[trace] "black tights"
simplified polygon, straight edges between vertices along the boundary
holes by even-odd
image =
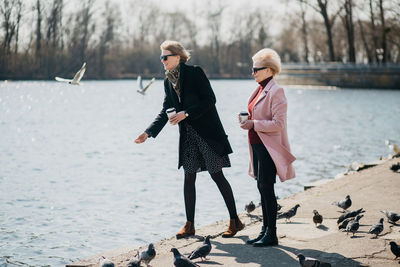
[[[231,187],[229,183],[224,176],[222,171],[210,174],[214,182],[217,184],[218,188],[222,195],[229,212],[231,219],[236,219],[238,218],[236,210],[235,202],[233,194]],[[194,222],[194,218],[196,197],[195,183],[196,179],[196,173],[185,173],[184,190],[185,205],[187,221]]]
[[[268,227],[268,228],[272,229],[276,228],[277,206],[277,203],[275,194],[274,189],[274,184],[268,184],[258,183],[258,188],[261,195],[262,210],[263,218],[263,223],[264,227]]]
[[[263,217],[263,226],[273,230],[276,228],[277,207],[277,203],[275,194],[274,189],[274,185],[276,178],[276,167],[270,155],[267,150],[263,144],[252,144],[253,155],[254,169],[257,179],[257,186],[261,196],[261,200]]]

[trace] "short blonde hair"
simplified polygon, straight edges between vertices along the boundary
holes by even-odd
[[[163,50],[167,50],[171,52],[173,54],[180,56],[180,62],[182,63],[186,63],[190,58],[190,54],[179,42],[170,40],[165,40],[160,46],[161,49]]]
[[[268,48],[264,48],[264,49],[258,51],[252,58],[253,62],[260,61],[263,67],[269,67],[271,70],[274,76],[280,73],[281,69],[281,61],[280,57],[276,51],[272,49]]]

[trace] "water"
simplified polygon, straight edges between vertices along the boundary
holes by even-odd
[[[145,144],[137,145],[133,141],[150,123],[160,109],[163,95],[162,82],[157,80],[145,96],[136,93],[136,81],[87,81],[80,87],[52,82],[9,82],[0,84],[0,265],[6,261],[35,266],[62,266],[70,262],[107,250],[125,246],[138,246],[174,235],[182,226],[185,221],[183,198],[183,172],[177,169],[178,130],[176,126],[167,125],[156,139],[149,139]],[[293,153],[298,159],[295,163],[297,178],[284,183],[277,182],[277,193],[280,198],[301,191],[305,183],[323,178],[331,178],[345,170],[344,166],[354,161],[369,162],[391,153],[384,141],[390,139],[400,141],[400,91],[358,90],[305,90],[287,86],[286,93],[289,103],[288,118],[289,136]],[[236,114],[247,107],[247,99],[255,87],[254,81],[248,80],[235,81],[219,80],[211,81],[217,97],[217,108],[234,151],[231,157],[232,167],[224,170],[231,183],[239,211],[243,211],[244,204],[252,200],[259,202],[256,184],[247,174],[248,164],[247,133],[239,128]],[[229,217],[220,194],[207,173],[201,173],[197,180],[197,196],[196,227]]]

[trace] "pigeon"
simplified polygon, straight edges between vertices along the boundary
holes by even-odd
[[[171,248],[171,252],[173,252],[174,256],[174,265],[177,267],[197,267],[200,265],[198,265],[182,255],[180,253],[176,248]]]
[[[290,221],[291,217],[295,216],[298,208],[299,207],[301,206],[298,204],[297,203],[294,207],[289,210],[290,211],[284,212],[282,213],[277,216],[277,219],[285,218],[285,223],[288,219],[290,223]]]
[[[80,70],[76,73],[73,79],[66,79],[58,77],[55,77],[55,80],[61,82],[66,82],[73,85],[80,85],[80,81],[82,78],[86,70],[86,61],[82,66]]]
[[[207,260],[206,256],[210,253],[211,249],[210,236],[209,234],[205,239],[202,245],[197,248],[193,251],[191,253],[189,257],[187,257],[191,260],[195,259],[200,257],[202,260]]]
[[[351,218],[347,218],[341,222],[341,225],[340,223],[338,227],[339,231],[341,229],[346,229],[347,225],[350,221],[354,220],[354,217],[349,217]],[[365,215],[360,214],[359,216],[361,217],[358,219],[360,219]]]
[[[390,249],[395,256],[394,260],[396,260],[399,256],[400,258],[400,246],[398,245],[393,241],[392,241],[388,244],[390,244]]]
[[[139,93],[143,95],[144,95],[148,88],[154,83],[155,79],[156,78],[152,78],[152,79],[144,88],[143,85],[141,76],[138,76],[137,81],[139,89],[136,91]]]
[[[347,210],[352,204],[352,203],[351,199],[349,195],[347,195],[344,200],[340,200],[339,202],[333,202],[332,205],[335,205],[343,209],[343,211]]]
[[[250,213],[255,210],[256,207],[254,203],[253,202],[252,200],[250,203],[245,205],[245,211],[246,209],[247,213]]]
[[[361,209],[359,209],[355,211],[349,211],[339,217],[337,221],[337,224],[341,223],[341,222],[347,218],[355,217],[360,214],[365,212],[365,209],[364,211],[362,207]]]
[[[103,256],[101,257],[104,259],[100,260],[100,267],[115,267],[114,263],[110,260],[106,258]]]
[[[296,256],[299,258],[299,262],[302,267],[331,267],[331,264],[326,262],[323,262],[317,259],[309,257],[306,257],[301,253]]]
[[[347,234],[347,236],[349,232],[353,232],[353,237],[359,228],[359,219],[362,217],[359,215],[357,215],[354,219],[349,222],[348,223],[346,227]]]
[[[377,238],[379,234],[383,231],[384,228],[383,223],[384,219],[382,218],[380,218],[379,223],[372,225],[372,226],[369,231],[370,234],[375,234],[375,238]]]
[[[400,219],[400,215],[397,214],[397,213],[389,211],[383,210],[380,211],[387,217],[389,223],[393,223],[394,224]]]
[[[140,267],[141,263],[141,261],[139,257],[138,258],[139,254],[139,251],[137,251],[137,254],[130,260],[129,261],[127,265],[129,267]]]
[[[139,259],[141,261],[145,263],[147,265],[145,266],[150,266],[149,263],[153,260],[156,255],[156,250],[155,252],[154,245],[151,243],[150,243],[147,250],[142,252],[141,253]]]
[[[323,216],[319,214],[317,210],[313,210],[314,215],[313,217],[313,221],[317,227],[317,224],[322,224],[323,218]]]
[[[400,162],[396,163],[398,164],[393,164],[390,169],[394,172],[399,172],[400,168]]]

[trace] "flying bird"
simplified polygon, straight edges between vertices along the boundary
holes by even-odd
[[[372,226],[369,231],[370,234],[375,234],[375,238],[377,238],[379,234],[383,231],[384,228],[383,223],[384,219],[382,218],[381,217],[379,223],[372,225]]]
[[[292,217],[296,215],[297,210],[300,206],[301,205],[297,204],[295,206],[286,212],[284,212],[278,215],[277,218],[278,219],[285,218],[285,222],[287,222],[288,219],[290,223],[291,222],[290,220]]]
[[[340,230],[341,229],[346,229],[348,223],[354,219],[354,217],[349,217],[351,218],[347,218],[342,221],[340,225],[339,223],[338,229]],[[361,217],[358,219],[360,219],[365,215],[360,214],[359,216]]]
[[[187,258],[180,254],[180,252],[175,248],[171,248],[171,252],[173,252],[174,256],[174,263],[175,267],[199,267],[199,265],[193,262]]]
[[[143,85],[141,76],[138,76],[137,81],[139,89],[136,91],[139,93],[143,95],[144,95],[147,89],[154,83],[155,79],[156,78],[152,78],[152,79],[144,88]]]
[[[313,217],[313,221],[315,224],[316,227],[317,225],[318,224],[322,224],[323,218],[323,216],[319,214],[317,210],[313,210],[314,215]]]
[[[200,257],[202,261],[205,260],[207,260],[206,256],[210,253],[212,247],[211,246],[210,239],[210,235],[208,235],[205,239],[202,245],[197,248],[193,251],[191,253],[189,257],[187,257],[191,260],[195,259]]]
[[[86,61],[82,66],[80,70],[76,73],[73,79],[66,79],[58,77],[55,77],[55,80],[61,82],[66,82],[70,84],[76,85],[80,85],[80,81],[82,78],[86,70]]]
[[[245,211],[246,209],[247,213],[250,213],[255,210],[256,207],[254,203],[253,202],[252,200],[250,203],[245,205]]]
[[[100,260],[100,267],[115,267],[114,263],[110,260],[109,259],[104,257],[104,256],[101,257],[104,258]]]
[[[347,195],[344,200],[341,200],[337,202],[333,202],[332,205],[335,205],[343,209],[343,211],[347,210],[352,204],[352,203],[351,199],[349,195]]]
[[[297,257],[299,260],[300,265],[303,267],[331,267],[331,264],[326,262],[323,262],[317,259],[309,257],[306,257],[301,253],[297,255]]]
[[[355,217],[360,214],[365,212],[365,209],[364,211],[362,207],[361,209],[359,209],[355,211],[349,211],[340,216],[337,221],[337,224],[341,223],[342,221],[348,218]]]
[[[153,260],[156,255],[156,250],[155,252],[154,245],[151,243],[150,243],[147,250],[142,252],[141,253],[139,259],[141,261],[145,263],[147,265],[145,266],[150,266],[149,263]]]
[[[380,211],[387,217],[389,223],[393,223],[394,224],[400,219],[400,215],[397,214],[397,213],[389,211],[383,210]]]
[[[395,256],[394,260],[396,260],[399,256],[400,258],[400,246],[398,245],[393,241],[392,241],[388,244],[390,244],[390,248],[392,252]]]

